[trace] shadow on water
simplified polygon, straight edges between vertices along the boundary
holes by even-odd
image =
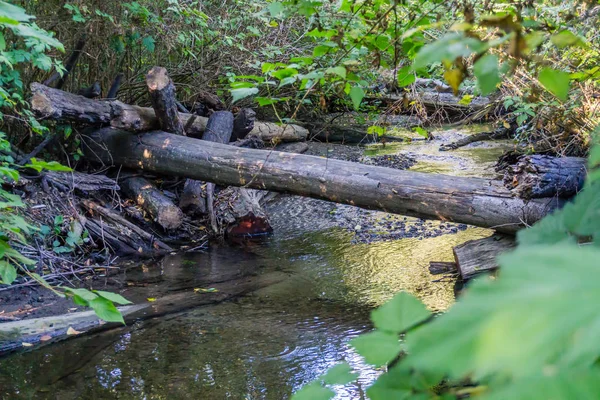
[[[371,329],[369,311],[403,289],[419,296],[431,310],[446,310],[454,301],[452,280],[434,280],[427,270],[429,261],[452,261],[452,246],[489,235],[491,231],[475,228],[456,230],[451,234],[356,242],[352,230],[339,228],[365,223],[366,219],[392,218],[383,213],[362,212],[316,200],[282,197],[269,208],[276,235],[258,243],[250,243],[243,247],[214,246],[206,253],[168,256],[157,265],[142,265],[124,278],[124,284],[143,289],[130,291],[133,300],[144,301],[149,297],[160,298],[174,292],[194,294],[193,288],[209,288],[215,281],[234,280],[246,276],[266,277],[283,272],[286,278],[233,301],[201,307],[90,336],[81,337],[27,353],[16,354],[0,360],[0,398],[121,399],[283,399],[342,359],[348,361],[360,374],[359,383],[340,389],[338,398],[363,399],[366,388],[380,372],[365,364],[348,345],[350,339]],[[425,144],[413,145],[407,150],[416,151]],[[435,229],[440,223],[431,223],[426,229]]]

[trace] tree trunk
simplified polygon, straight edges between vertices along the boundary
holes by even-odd
[[[169,77],[165,68],[159,67],[153,67],[146,76],[146,81],[148,88],[153,109],[158,120],[160,129],[167,132],[185,136],[184,128],[179,116],[176,103],[175,86],[173,82]]]
[[[572,197],[582,189],[586,175],[586,159],[577,157],[555,157],[542,155],[520,156],[515,165],[506,168],[504,176],[504,185],[520,198],[529,199],[557,196],[563,198]]]
[[[142,132],[160,129],[160,122],[152,109],[130,105],[114,100],[103,101],[88,99],[74,94],[51,88],[38,83],[32,83],[31,88],[33,96],[31,102],[32,108],[40,118],[48,118],[63,122],[80,123],[99,127],[108,125],[120,129],[132,132]],[[308,137],[308,131],[304,128],[294,124],[280,125],[273,123],[256,121],[254,127],[250,133],[259,137],[264,141],[270,141],[275,140],[285,142],[303,141]],[[205,131],[208,118],[179,112],[179,117],[188,136],[199,138]]]
[[[463,280],[467,280],[481,273],[493,271],[499,267],[496,260],[497,256],[504,252],[511,250],[515,245],[515,241],[513,237],[504,235],[494,235],[487,238],[469,241],[453,248],[453,250],[458,271]]]
[[[517,198],[499,182],[485,179],[457,177],[399,170],[304,155],[241,148],[187,138],[162,132],[154,132],[136,136],[124,131],[107,128],[95,132],[86,138],[87,158],[109,164],[113,163],[163,174],[211,181],[218,184],[260,189],[300,195],[415,217],[445,220],[496,229],[503,232],[513,233],[525,226],[534,223],[560,204],[556,198],[531,200],[527,202]]]
[[[179,208],[168,198],[159,191],[154,185],[144,178],[140,177],[127,177],[122,179],[120,183],[122,188],[126,195],[135,200],[143,209],[147,211],[154,221],[165,229],[176,229],[180,227],[183,222],[183,214]]]

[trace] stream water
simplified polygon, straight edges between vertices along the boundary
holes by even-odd
[[[77,338],[27,353],[20,353],[0,360],[0,394],[1,398],[112,399],[286,399],[296,390],[342,360],[349,362],[360,374],[359,383],[338,389],[339,399],[364,399],[367,386],[381,373],[364,363],[348,344],[350,339],[371,329],[369,311],[403,289],[419,296],[431,310],[444,311],[454,301],[453,280],[430,276],[427,268],[429,261],[452,261],[452,247],[468,240],[487,236],[491,232],[478,228],[451,229],[448,234],[427,234],[440,231],[440,222],[427,222],[308,199],[280,196],[268,209],[276,234],[262,241],[239,246],[214,246],[204,253],[168,256],[157,264],[141,268],[159,271],[161,279],[171,279],[173,285],[207,286],[206,275],[216,269],[232,269],[265,276],[284,273],[287,278],[236,300],[198,308],[94,335]],[[439,141],[367,148],[366,154],[408,152],[418,158],[414,170],[476,176],[492,176],[490,165],[506,144],[483,145],[447,153],[438,153]],[[417,234],[393,240],[376,231],[418,225]],[[372,230],[368,240],[356,241],[357,231]],[[455,134],[451,131],[443,134],[444,140],[453,140]]]

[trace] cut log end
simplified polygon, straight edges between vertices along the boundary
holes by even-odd
[[[146,80],[148,88],[153,91],[161,90],[168,86],[171,81],[169,77],[166,69],[162,67],[153,67],[146,76]]]

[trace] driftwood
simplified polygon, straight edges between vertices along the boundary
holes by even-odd
[[[563,198],[572,197],[582,189],[586,175],[586,159],[577,157],[555,157],[542,155],[520,156],[515,164],[505,169],[504,178],[505,186],[517,196],[526,199],[557,196]]]
[[[102,206],[90,200],[83,200],[81,204],[87,210],[95,214],[109,219],[119,224],[124,228],[127,229],[134,234],[139,236],[143,241],[144,239],[146,245],[156,249],[159,249],[170,252],[174,250],[172,248],[161,241],[156,237],[138,226],[130,222],[118,213]]]
[[[456,263],[460,276],[463,280],[467,280],[481,273],[492,271],[498,268],[496,260],[497,256],[504,252],[511,250],[515,245],[514,237],[498,234],[487,238],[469,241],[453,248]]]
[[[176,205],[150,182],[144,178],[140,177],[125,177],[120,181],[121,187],[127,196],[136,201],[152,218],[158,224],[165,229],[177,229],[183,224],[183,213]]]
[[[85,138],[88,158],[108,164],[118,164],[163,174],[210,181],[227,186],[239,186],[294,194],[422,218],[446,220],[495,229],[504,232],[513,233],[525,226],[535,222],[562,203],[554,198],[533,200],[526,202],[516,197],[498,181],[405,171],[311,156],[242,148],[197,140],[161,132],[153,132],[136,136],[124,131],[107,128],[95,132]]]
[[[83,200],[81,204],[89,212],[90,216],[85,221],[85,227],[88,231],[92,239],[96,244],[102,243],[103,247],[107,247],[111,249],[114,254],[126,256],[152,257],[171,250],[168,246],[156,239],[151,235],[135,225],[129,222],[116,212],[89,200]]]
[[[44,174],[43,178],[48,183],[63,191],[78,190],[84,192],[89,192],[105,190],[114,191],[118,191],[120,189],[116,181],[103,175],[95,175],[87,174],[75,171],[69,172],[65,172],[49,171]]]
[[[456,273],[457,271],[457,264],[454,262],[441,262],[431,261],[429,266],[429,270],[432,275],[446,274],[451,273]]]
[[[176,102],[175,90],[175,86],[173,82],[169,77],[165,68],[159,67],[153,67],[146,76],[146,81],[153,109],[155,114],[158,119],[160,129],[167,132],[185,136],[184,127],[181,121],[179,115]]]
[[[481,141],[503,139],[509,138],[511,130],[504,127],[500,127],[492,132],[482,132],[474,134],[469,135],[454,142],[448,144],[444,144],[440,146],[439,150],[442,151],[455,150],[473,143]]]
[[[31,101],[32,109],[41,118],[46,118],[66,122],[79,123],[97,127],[108,126],[133,132],[142,132],[160,129],[159,121],[153,109],[124,104],[116,100],[101,101],[89,99],[70,93],[48,87],[38,83],[32,83],[31,88],[33,96]],[[250,133],[259,137],[264,141],[280,141],[284,142],[303,141],[308,137],[308,131],[304,128],[294,124],[280,125],[273,123],[256,121],[254,127]],[[201,137],[205,130],[209,118],[179,112],[179,117],[185,129],[187,135],[193,137]]]

